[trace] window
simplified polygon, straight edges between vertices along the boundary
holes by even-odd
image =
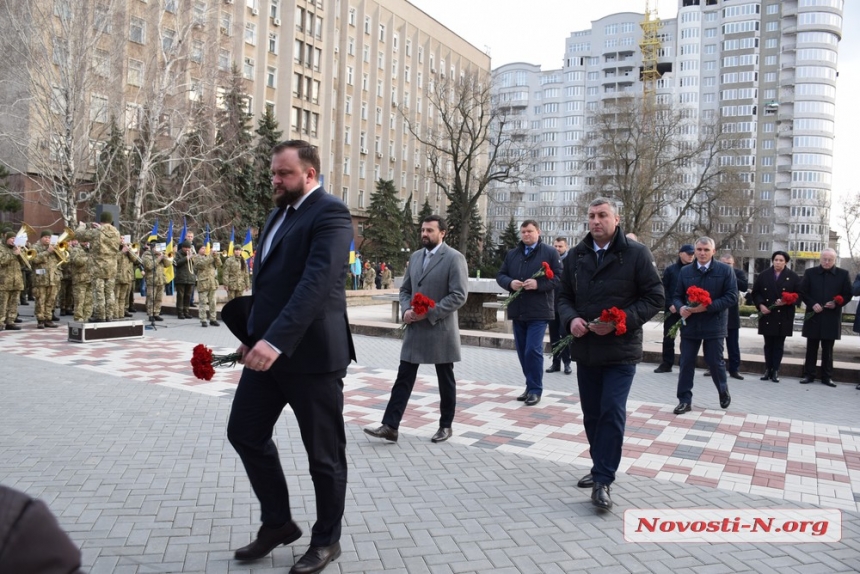
[[[144,63],[141,61],[133,59],[128,59],[128,74],[127,83],[131,85],[139,87],[143,85],[144,71]]]
[[[174,41],[176,36],[176,31],[174,30],[165,28],[162,33],[162,50],[166,53],[172,52],[173,50]]]
[[[246,44],[252,45],[256,45],[257,42],[256,37],[256,24],[248,21],[245,25],[245,29],[244,40]]]
[[[356,24],[356,10],[353,6],[349,8],[348,17],[348,23],[349,25],[354,27]]]
[[[225,49],[220,49],[218,57],[218,68],[223,71],[228,71],[230,68],[230,52]]]
[[[254,80],[254,74],[255,62],[253,58],[245,57],[243,61],[243,76],[245,79]]]
[[[129,40],[139,44],[144,44],[145,40],[146,22],[142,19],[133,17],[130,21]]]
[[[228,36],[232,36],[232,14],[226,11],[222,11],[220,18],[220,31],[224,34]]]
[[[379,41],[381,42],[385,42],[385,25],[381,24],[379,26]]]
[[[91,121],[101,123],[107,122],[108,118],[108,100],[107,96],[96,94],[92,94],[91,98],[90,117]]]
[[[108,34],[112,33],[112,27],[110,19],[109,8],[106,4],[97,4],[95,7],[93,25],[94,30]]]
[[[268,42],[268,51],[273,54],[277,54],[278,40],[278,35],[274,33],[269,33]]]
[[[203,62],[204,48],[204,43],[199,40],[194,40],[192,43],[192,49],[191,47],[190,58],[192,62],[199,63]]]
[[[177,10],[177,0],[164,0],[164,7],[165,11],[171,13],[175,14]]]
[[[276,75],[277,71],[275,67],[267,66],[267,72],[266,83],[267,87],[274,88],[276,87]]]
[[[110,73],[110,62],[109,58],[110,54],[106,50],[95,49],[93,56],[93,70],[95,74],[104,77],[108,77]]]
[[[139,129],[143,111],[142,106],[131,103],[127,103],[125,113],[125,125],[127,130],[135,130]]]

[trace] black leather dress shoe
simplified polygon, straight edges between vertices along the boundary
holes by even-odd
[[[744,377],[736,371],[732,372],[730,372],[729,375],[732,378],[739,380],[744,380]]]
[[[392,443],[396,443],[398,439],[399,434],[398,430],[391,427],[385,424],[383,424],[376,428],[363,428],[364,433],[372,437],[383,439]]]
[[[289,571],[290,574],[315,574],[322,571],[330,562],[338,558],[341,554],[341,548],[338,541],[333,544],[325,547],[315,547],[311,546],[309,549]]]
[[[544,371],[547,373],[561,372],[559,371],[561,370],[560,366],[551,366]]]
[[[564,368],[564,373],[565,375],[569,375],[572,373],[572,369],[570,365],[566,365]]]
[[[719,397],[720,403],[721,408],[726,409],[730,406],[731,402],[731,397],[728,390],[724,393],[719,393]]]
[[[814,378],[808,376],[803,378],[798,382],[801,384],[809,384],[814,383]]]
[[[440,427],[437,431],[431,438],[431,442],[436,443],[443,442],[449,439],[453,435],[451,427]]]
[[[770,380],[772,375],[772,370],[768,369],[767,369],[762,377],[760,377],[760,380],[765,381]]]
[[[610,486],[602,483],[594,483],[592,494],[592,502],[594,506],[601,510],[608,510],[612,508],[613,504],[610,497]]]
[[[517,397],[517,401],[522,401],[520,402],[527,400],[529,394],[527,390]]]
[[[656,373],[668,373],[672,372],[672,367],[671,365],[661,364],[653,371]]]
[[[709,377],[711,376],[711,374],[709,370],[707,370],[702,373],[702,376]]]
[[[279,528],[273,528],[263,525],[258,532],[257,538],[248,545],[235,551],[235,559],[245,561],[256,560],[264,557],[270,553],[273,549],[280,545],[287,545],[299,539],[302,535],[302,531],[293,521],[289,521],[283,526]]]
[[[831,381],[829,380],[822,380],[822,384],[823,384],[829,387],[833,388],[837,387],[837,385]]]
[[[591,472],[580,479],[577,483],[577,487],[582,488],[593,488],[594,484],[595,484]]]
[[[856,390],[860,390],[860,384],[858,384],[855,388]]]
[[[780,382],[778,370],[772,370],[770,380],[773,382],[778,383]]]
[[[529,393],[527,397],[523,403],[527,406],[532,406],[537,404],[541,401],[541,396],[534,393]]]
[[[690,411],[691,409],[691,404],[682,402],[678,404],[673,411],[675,415],[679,415]]]

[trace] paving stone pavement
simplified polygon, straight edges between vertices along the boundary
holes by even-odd
[[[521,407],[512,399],[521,389],[521,376],[514,352],[464,347],[464,361],[454,366],[460,392],[454,439],[440,446],[429,443],[438,413],[434,370],[424,366],[397,445],[378,444],[362,434],[361,426],[379,421],[399,358],[400,341],[356,336],[358,359],[346,380],[346,414],[350,474],[342,557],[325,572],[676,572],[855,572],[860,561],[860,425],[857,421],[860,392],[850,387],[799,386],[794,379],[775,385],[750,376],[732,384],[733,404],[727,413],[719,409],[709,380],[697,379],[694,413],[672,417],[677,374],[654,375],[653,365],[641,364],[634,382],[623,470],[613,488],[614,512],[596,515],[586,493],[574,485],[589,466],[578,410],[574,376],[546,375],[547,396],[534,410]],[[314,496],[293,416],[286,412],[275,433],[290,486],[295,517],[306,533],[304,539],[253,564],[234,562],[231,549],[247,543],[256,532],[259,509],[239,460],[224,437],[237,370],[220,370],[212,383],[196,381],[187,373],[191,347],[200,341],[225,352],[236,345],[226,327],[201,329],[198,322],[170,319],[143,339],[87,344],[66,343],[63,330],[0,333],[0,440],[0,482],[44,499],[81,548],[89,572],[285,572],[305,549],[314,515]],[[622,513],[629,508],[841,508],[844,523],[840,543],[776,544],[636,544],[623,541]],[[795,490],[789,476],[799,476]]]

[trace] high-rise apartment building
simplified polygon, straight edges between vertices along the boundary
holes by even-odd
[[[433,208],[444,214],[446,199],[431,186],[424,148],[416,143],[404,125],[403,113],[419,124],[435,121],[424,92],[433,82],[470,72],[490,73],[490,57],[405,0],[121,0],[114,2],[59,0],[33,0],[30,10],[15,10],[15,18],[0,23],[7,42],[19,36],[10,33],[13,26],[33,41],[26,51],[36,64],[31,70],[11,57],[0,62],[5,87],[0,96],[0,135],[0,158],[13,169],[13,187],[26,197],[23,219],[38,226],[55,221],[57,215],[31,178],[41,176],[56,158],[74,155],[75,177],[84,184],[75,201],[86,202],[98,153],[108,136],[108,119],[118,117],[128,146],[137,141],[149,118],[162,139],[161,151],[193,130],[204,109],[212,118],[222,106],[234,65],[238,69],[254,129],[265,107],[272,109],[285,138],[307,139],[320,148],[325,189],[343,198],[350,207],[359,230],[379,178],[393,180],[403,202],[410,196],[414,214],[427,198]],[[76,150],[62,144],[75,138]],[[172,167],[168,157],[163,157],[166,170]],[[78,135],[64,141],[63,133]]]
[[[843,0],[763,0],[759,1],[679,0],[678,18],[661,21],[658,31],[660,43],[657,66],[661,76],[654,91],[657,103],[683,109],[685,114],[735,135],[732,162],[749,186],[749,206],[725,206],[726,216],[754,214],[727,246],[740,258],[762,267],[775,249],[789,251],[800,261],[817,260],[820,251],[831,243],[829,226],[838,44],[841,38]],[[529,125],[536,150],[535,175],[530,184],[515,190],[496,185],[491,194],[488,224],[498,234],[511,219],[538,218],[547,236],[564,236],[576,242],[587,232],[583,207],[577,200],[588,188],[585,178],[583,142],[587,140],[591,115],[622,94],[642,95],[642,13],[619,13],[594,21],[589,29],[573,32],[566,41],[563,68],[546,71],[530,64],[512,63],[495,69],[497,104],[518,113],[520,122]],[[692,239],[696,232],[695,224],[682,222],[674,233]],[[658,216],[649,231],[659,236],[663,223]],[[716,227],[717,240],[724,224],[727,233],[733,224],[728,221]]]

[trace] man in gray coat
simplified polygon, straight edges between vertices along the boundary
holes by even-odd
[[[440,392],[440,423],[438,431],[431,437],[432,442],[443,442],[452,436],[452,423],[455,413],[456,393],[453,363],[461,360],[457,310],[465,304],[468,291],[468,274],[466,261],[463,255],[443,242],[447,227],[444,219],[437,215],[429,215],[422,220],[421,236],[424,247],[411,255],[399,294],[403,321],[406,325],[399,369],[381,425],[376,428],[365,428],[364,433],[394,443],[398,438],[398,428],[414,386],[419,364],[435,364]],[[420,316],[412,307],[413,296],[419,293],[435,302],[435,306]]]

